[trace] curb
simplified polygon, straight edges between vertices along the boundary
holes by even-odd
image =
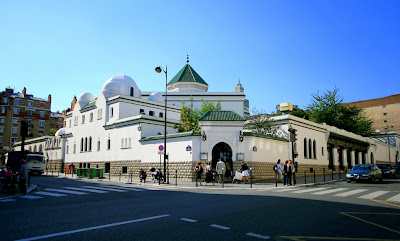
[[[31,185],[27,187],[27,194],[28,194],[36,190],[37,189],[37,185],[35,184],[31,184]],[[18,197],[24,195],[19,193],[17,194],[16,194],[9,196],[0,198],[0,200],[12,199],[13,198]]]

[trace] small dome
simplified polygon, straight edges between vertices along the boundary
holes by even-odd
[[[165,100],[163,95],[161,95],[163,94],[159,92],[155,92],[151,94],[150,95],[148,99],[152,101],[160,102],[164,102]]]
[[[132,96],[134,97],[141,98],[141,94],[140,90],[133,79],[127,75],[119,74],[107,80],[104,84],[102,88],[102,92],[105,97],[108,98],[118,95]]]
[[[58,130],[55,134],[55,136],[59,136],[65,134],[66,130],[66,128],[62,128]]]
[[[85,92],[81,94],[78,99],[78,102],[81,108],[85,106],[90,102],[95,100],[95,98],[92,94],[88,92]]]

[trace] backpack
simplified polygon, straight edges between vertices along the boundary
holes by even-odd
[[[277,165],[276,163],[273,167],[273,171],[277,171]]]

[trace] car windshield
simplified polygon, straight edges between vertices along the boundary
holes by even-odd
[[[44,162],[44,157],[42,156],[27,156],[27,162],[30,163],[44,163],[45,161]]]
[[[372,170],[372,166],[370,165],[357,165],[353,167],[352,170]]]
[[[391,165],[389,164],[377,164],[377,166],[381,169],[391,169]]]

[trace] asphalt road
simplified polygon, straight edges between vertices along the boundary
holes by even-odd
[[[140,186],[101,182],[92,182],[46,177],[34,177],[34,181],[40,188],[28,198],[22,196],[13,201],[0,202],[2,217],[0,221],[1,233],[0,240],[37,240],[41,239],[56,240],[250,240],[400,240],[400,201],[396,201],[400,192],[400,180],[386,180],[383,184],[351,183],[342,182],[326,185],[303,188],[293,187],[273,189],[256,184],[253,189],[247,188],[235,188],[203,187],[199,188],[164,186]]]

